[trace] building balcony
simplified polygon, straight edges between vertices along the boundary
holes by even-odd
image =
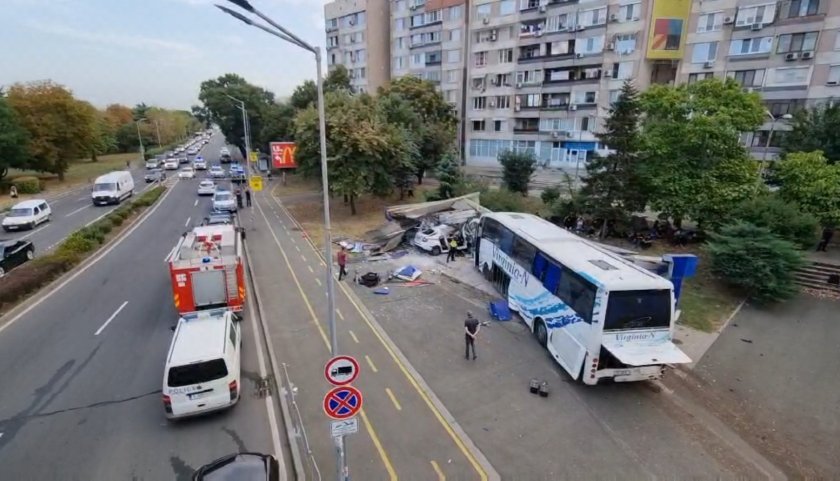
[[[576,54],[573,52],[570,53],[558,54],[536,55],[528,57],[520,57],[517,59],[517,63],[522,64],[542,62],[546,62],[564,60],[575,58]]]
[[[590,77],[584,77],[555,80],[547,79],[543,81],[543,86],[559,85],[566,84],[572,84],[591,83],[600,81],[602,77],[602,73],[599,72],[598,74]]]
[[[539,128],[537,127],[514,127],[512,131],[516,134],[539,134],[540,132]]]

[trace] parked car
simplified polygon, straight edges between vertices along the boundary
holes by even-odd
[[[233,218],[229,212],[216,211],[212,211],[208,217],[203,220],[202,225],[226,225],[233,224]]]
[[[192,167],[187,166],[181,169],[178,174],[178,178],[181,179],[193,179],[195,176],[195,172]]]
[[[199,468],[193,473],[192,481],[203,481],[232,479],[246,481],[278,481],[280,477],[280,468],[277,459],[270,455],[258,453],[241,452],[217,459]]]
[[[164,164],[164,169],[167,170],[177,170],[179,166],[179,162],[178,159],[172,158],[168,158]]]
[[[0,240],[0,278],[13,269],[34,258],[34,247],[31,241],[27,240]]]
[[[212,205],[213,209],[218,211],[237,212],[237,207],[236,200],[232,192],[224,190],[216,190],[213,197],[213,203]]]
[[[199,185],[197,192],[199,196],[208,195],[212,195],[216,192],[216,187],[215,183],[211,180],[202,180]]]
[[[225,178],[226,176],[224,169],[217,165],[213,165],[210,169],[209,173],[211,178]]]
[[[159,168],[155,168],[147,172],[144,177],[146,183],[158,182],[162,182],[166,178],[166,174],[163,170]]]
[[[15,205],[11,208],[2,222],[3,229],[7,232],[26,228],[33,229],[38,225],[51,220],[51,208],[45,200],[41,199],[34,199],[21,202]]]

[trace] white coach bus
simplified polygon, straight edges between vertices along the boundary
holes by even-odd
[[[573,378],[591,386],[605,378],[621,382],[657,379],[668,364],[692,362],[672,341],[675,306],[674,287],[672,282],[640,267],[537,216],[517,213],[490,213],[482,216],[476,242],[475,265],[508,301],[511,309],[519,313],[538,341]]]

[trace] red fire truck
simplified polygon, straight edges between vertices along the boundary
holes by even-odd
[[[180,314],[211,308],[227,307],[233,311],[242,311],[245,300],[244,270],[242,259],[242,242],[238,228],[232,225],[212,225],[197,227],[185,234],[174,248],[169,259],[174,304]]]

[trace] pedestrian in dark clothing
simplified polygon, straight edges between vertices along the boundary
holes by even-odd
[[[251,193],[249,189],[246,188],[245,193],[246,203],[247,207],[252,207]]]
[[[339,266],[339,273],[338,280],[340,281],[347,276],[346,267],[347,255],[345,247],[342,246],[340,251],[337,254],[337,262]]]
[[[826,252],[828,245],[832,239],[834,231],[831,227],[825,227],[823,230],[820,242],[816,250],[819,251]]]
[[[240,189],[236,189],[235,194],[238,209],[243,207],[242,198],[242,193]]]
[[[478,320],[474,318],[471,312],[467,312],[467,317],[464,323],[465,331],[465,359],[469,359],[470,350],[472,347],[472,359],[474,360],[477,358],[475,348],[475,339],[480,329],[480,325]]]

